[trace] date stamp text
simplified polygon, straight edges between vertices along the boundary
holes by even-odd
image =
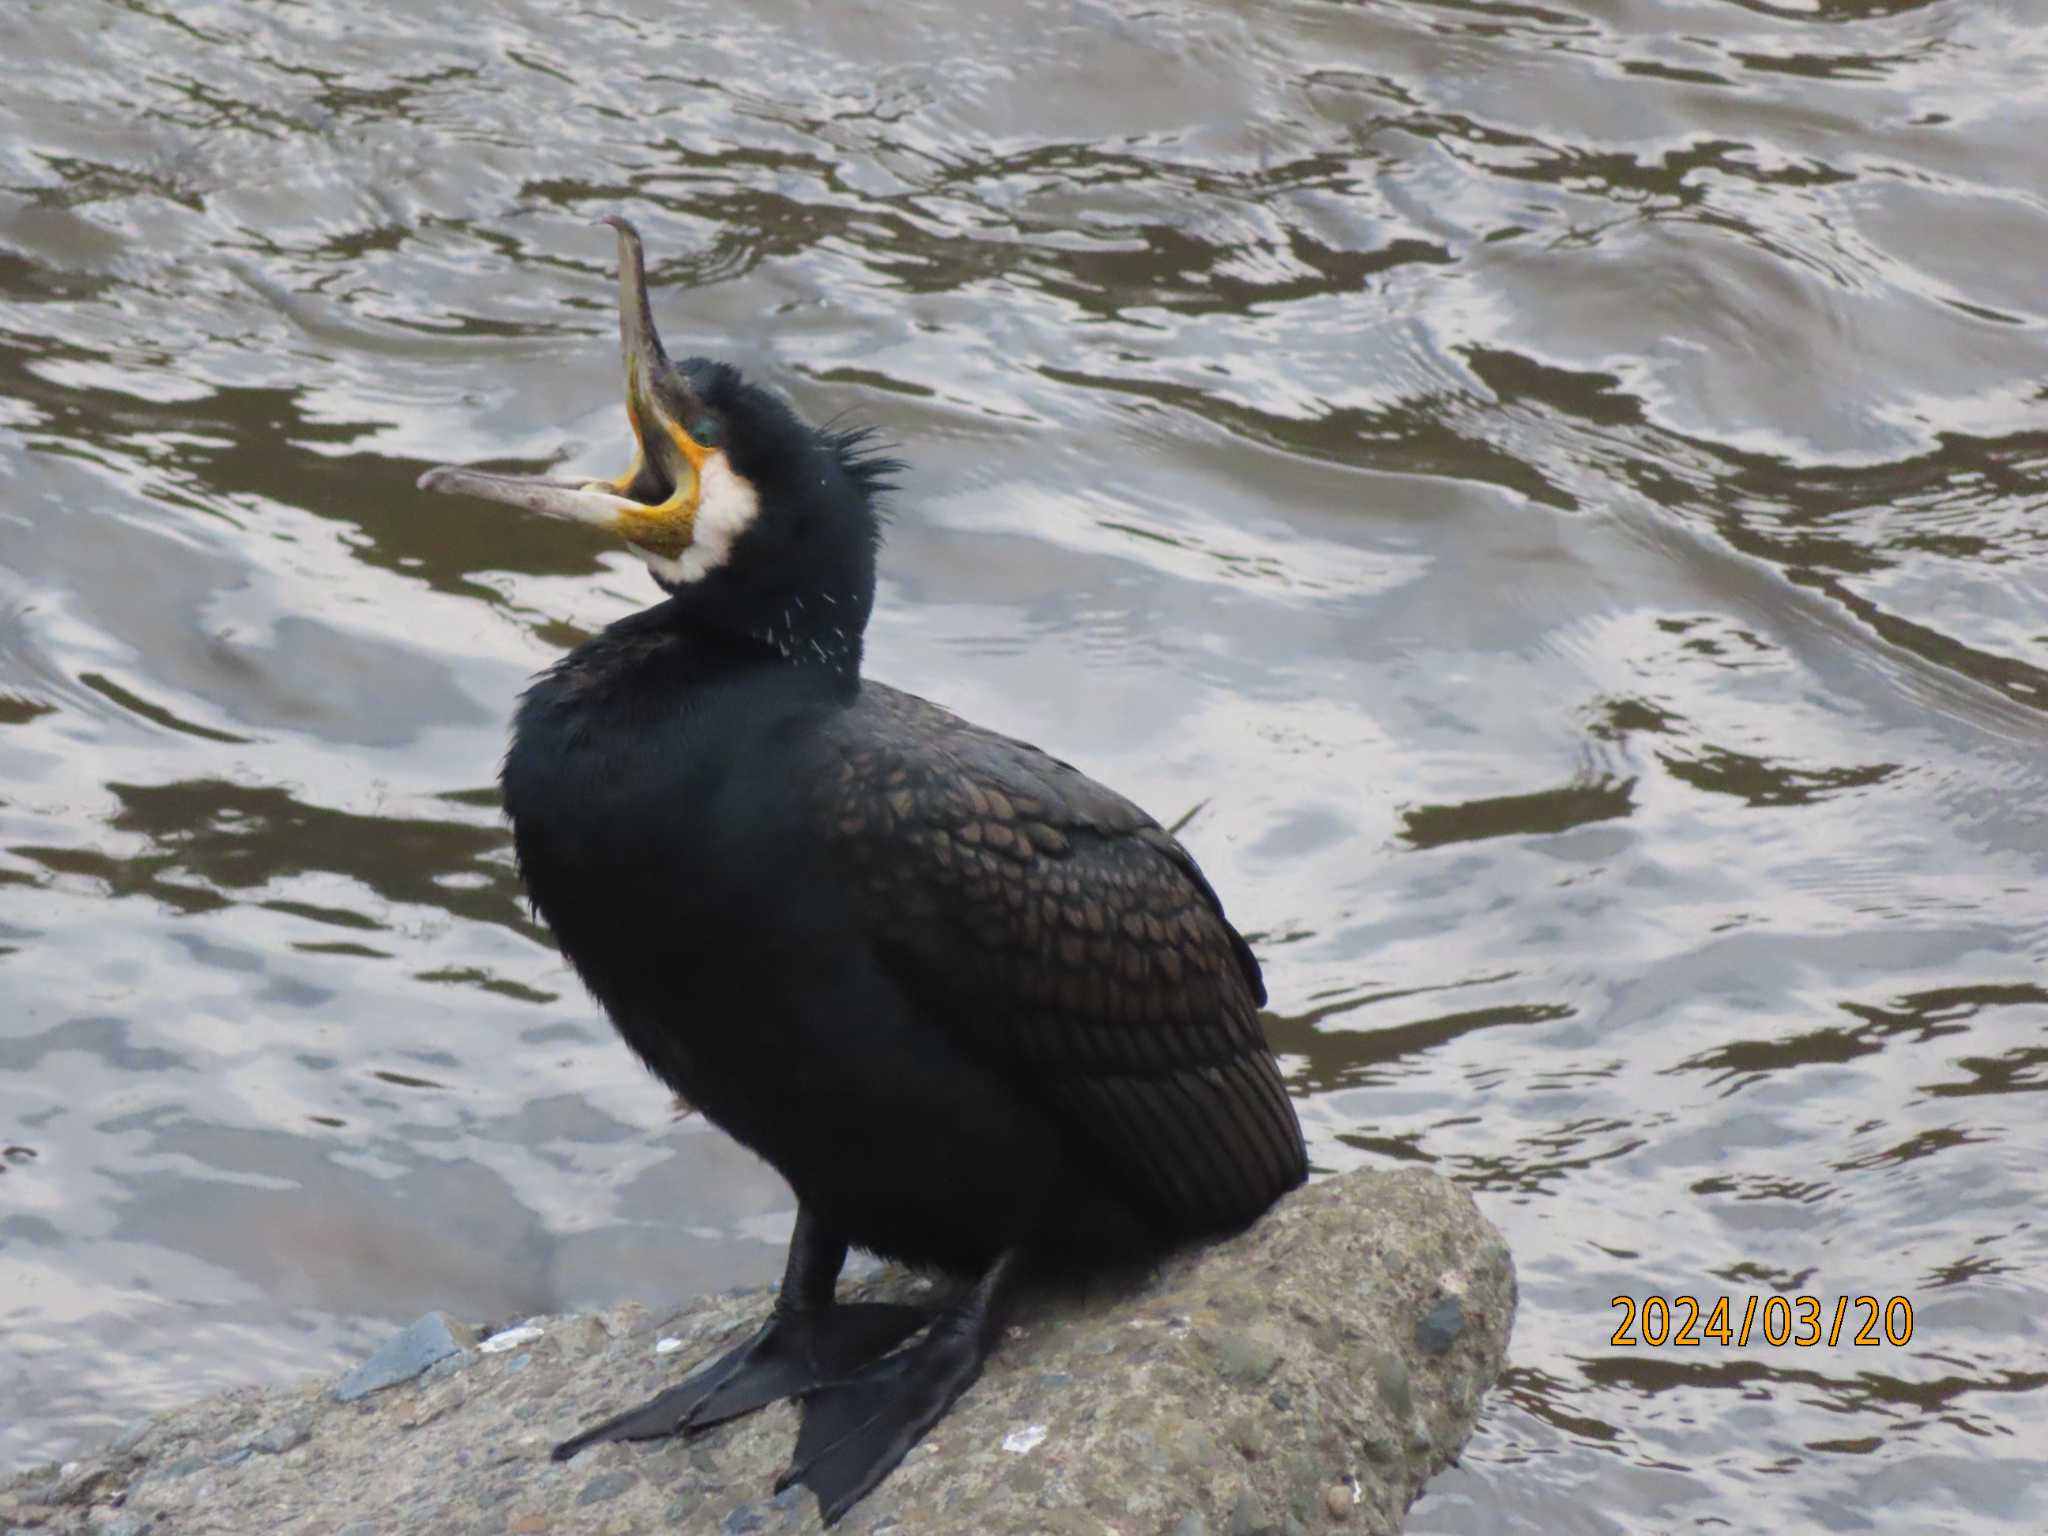
[[[1906,1297],[1840,1296],[1831,1301],[1814,1295],[1698,1298],[1690,1295],[1667,1297],[1653,1294],[1642,1297],[1616,1295],[1609,1305],[1623,1314],[1609,1342],[1618,1347],[1704,1346],[1745,1347],[1755,1338],[1774,1346],[1906,1346],[1913,1336],[1913,1306]]]

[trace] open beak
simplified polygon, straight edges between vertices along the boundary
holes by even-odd
[[[421,490],[473,496],[599,526],[652,553],[673,558],[691,544],[700,492],[700,471],[714,451],[697,444],[662,397],[662,386],[687,406],[689,386],[670,366],[653,321],[645,278],[643,249],[639,234],[626,219],[614,215],[599,221],[617,231],[620,261],[619,311],[627,412],[637,445],[632,468],[614,479],[589,481],[495,473],[443,465],[427,470],[416,482]]]

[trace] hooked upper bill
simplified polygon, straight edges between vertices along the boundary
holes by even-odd
[[[689,383],[670,365],[652,318],[640,235],[626,218],[609,216],[600,221],[616,230],[619,250],[619,316],[627,411],[637,447],[631,469],[612,480],[581,480],[487,472],[459,466],[437,466],[423,473],[416,484],[425,491],[473,496],[604,528],[661,561],[675,561],[694,543],[706,472],[722,455],[693,436],[683,422],[696,419]]]

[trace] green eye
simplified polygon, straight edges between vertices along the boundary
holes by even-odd
[[[693,423],[688,429],[690,437],[701,446],[708,448],[716,447],[720,444],[722,433],[719,423],[714,418],[704,417]]]

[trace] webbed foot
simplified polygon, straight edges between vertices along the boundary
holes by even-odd
[[[802,1424],[791,1466],[776,1482],[778,1492],[798,1483],[808,1487],[818,1496],[823,1522],[830,1526],[884,1479],[979,1377],[988,1348],[974,1331],[940,1327],[917,1345],[869,1364],[845,1380],[820,1387],[804,1399]]]
[[[863,1303],[774,1312],[751,1338],[645,1403],[605,1421],[554,1447],[553,1458],[564,1461],[593,1444],[607,1441],[643,1440],[697,1432],[786,1397],[810,1392],[845,1379],[896,1346],[931,1319],[929,1312],[913,1306]]]

